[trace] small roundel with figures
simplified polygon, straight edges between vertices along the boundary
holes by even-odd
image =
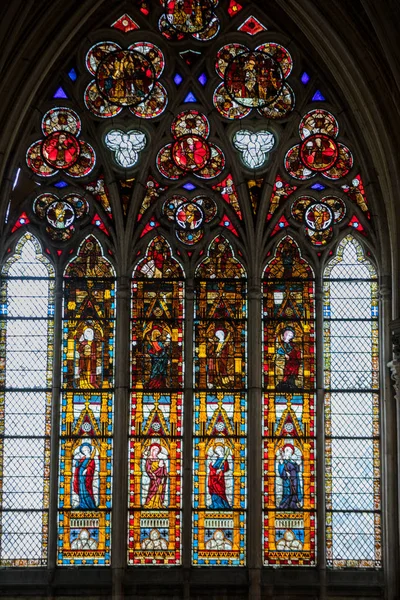
[[[95,116],[104,119],[115,117],[126,107],[137,117],[147,119],[152,119],[162,114],[166,107],[168,102],[167,92],[163,85],[158,81],[163,72],[165,64],[164,54],[154,43],[138,41],[132,44],[126,49],[113,42],[103,41],[93,45],[87,53],[86,62],[87,69],[95,78],[88,84],[84,93],[84,100],[86,108]]]
[[[43,177],[50,177],[57,174],[59,170],[71,177],[83,177],[91,173],[96,163],[96,158],[94,150],[87,142],[79,138],[81,131],[81,120],[76,112],[66,107],[55,107],[43,115],[41,126],[44,138],[33,143],[27,150],[26,159],[27,164],[34,174]]]
[[[285,168],[288,174],[296,180],[305,180],[313,178],[317,173],[328,179],[337,180],[348,174],[353,166],[353,158],[351,152],[344,144],[337,141],[339,129],[337,120],[330,112],[323,109],[313,109],[304,115],[299,125],[300,143],[293,146],[287,151],[284,162]]]
[[[209,124],[205,115],[195,110],[189,110],[181,113],[172,121],[171,130],[174,140],[161,148],[157,156],[157,166],[161,174],[168,179],[178,179],[186,174],[190,173],[204,179],[211,179],[221,174],[225,166],[225,158],[221,149],[215,144],[208,140],[209,130]]]

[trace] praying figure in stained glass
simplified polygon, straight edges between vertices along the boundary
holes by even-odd
[[[211,500],[211,504],[209,508],[218,510],[223,509],[230,509],[231,507],[227,497],[225,475],[230,469],[228,458],[230,451],[229,447],[222,444],[215,444],[210,457],[208,479],[208,489]]]
[[[97,380],[98,370],[97,362],[98,354],[98,342],[95,331],[90,324],[85,324],[83,331],[78,340],[77,352],[78,356],[78,384],[80,388],[97,388],[98,386]]]
[[[146,448],[144,452],[145,464],[145,471],[149,481],[147,494],[144,505],[146,508],[155,509],[160,509],[165,507],[165,500],[168,477],[167,462],[167,457],[160,444],[156,443],[152,443],[149,448]]]
[[[80,445],[79,451],[80,455],[76,461],[74,467],[73,488],[74,493],[78,498],[78,504],[76,508],[87,510],[96,509],[96,504],[93,485],[96,468],[94,456],[96,451],[90,443],[85,442]]]
[[[147,355],[150,359],[150,375],[146,386],[152,389],[163,388],[167,386],[167,379],[169,374],[170,360],[170,348],[171,336],[169,332],[159,326],[156,326],[151,329],[147,336]]]
[[[219,387],[228,387],[233,384],[234,374],[234,363],[231,354],[231,332],[220,326],[213,324],[209,333],[209,337],[208,367],[207,371],[208,383],[208,388]]]
[[[277,383],[276,388],[278,391],[287,392],[294,391],[298,389],[296,382],[296,378],[298,377],[301,363],[301,352],[293,341],[295,337],[295,330],[291,327],[285,327],[281,334],[281,338],[277,352],[276,362],[277,372],[282,372],[282,379]]]
[[[295,449],[293,444],[287,443],[281,448],[279,450],[277,454],[278,464],[278,471],[279,475],[282,480],[282,496],[278,508],[286,510],[299,509],[302,505],[302,496],[300,478],[300,466],[294,459]]]

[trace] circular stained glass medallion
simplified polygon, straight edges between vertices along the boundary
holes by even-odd
[[[96,44],[90,48],[86,56],[86,66],[89,72],[93,75],[95,75],[97,69],[102,60],[109,54],[122,49],[117,43],[109,41],[104,41]]]
[[[37,216],[43,219],[46,215],[47,209],[49,205],[57,201],[58,197],[52,194],[42,194],[35,199],[33,203],[33,209]]]
[[[74,211],[72,207],[68,202],[62,201],[56,201],[51,204],[48,208],[46,214],[47,220],[51,226],[57,229],[65,229],[73,223],[75,219],[75,215]]]
[[[81,130],[81,121],[79,115],[71,109],[66,107],[56,107],[46,112],[42,120],[42,131],[45,136],[47,136],[56,131],[67,131],[73,135],[78,136]]]
[[[328,228],[324,230],[317,231],[310,228],[306,227],[306,234],[309,238],[310,241],[314,246],[319,247],[325,245],[332,238],[333,232],[333,228]]]
[[[203,229],[198,229],[200,230],[194,231],[177,230],[176,233],[177,238],[182,242],[188,245],[193,245],[200,241],[203,237],[204,233]]]
[[[202,225],[204,217],[203,212],[197,204],[193,202],[184,202],[178,206],[176,210],[175,217],[176,222],[179,227],[185,230],[196,230]]]
[[[351,152],[344,144],[338,143],[338,158],[334,165],[329,169],[327,171],[323,172],[323,176],[327,178],[332,180],[336,180],[341,178],[347,175],[353,166],[353,158]]]
[[[83,177],[89,174],[93,169],[95,165],[96,159],[94,150],[91,145],[84,141],[80,141],[80,146],[81,150],[78,159],[74,165],[67,170],[68,174],[72,177],[78,178]]]
[[[131,50],[122,50],[108,54],[100,64],[97,69],[96,74],[96,80],[99,91],[110,103],[120,106],[135,106],[146,100],[153,90],[155,79],[154,69],[151,62],[142,53]]]
[[[196,175],[204,179],[210,179],[219,176],[223,170],[225,166],[225,158],[223,153],[221,149],[217,146],[215,144],[209,143],[208,146],[210,150],[210,158],[205,167],[197,171],[196,170]]]
[[[192,34],[200,32],[208,26],[213,17],[213,5],[211,0],[165,0],[164,4],[167,23],[179,32]]]
[[[299,132],[300,136],[303,140],[310,136],[318,133],[327,135],[336,138],[339,131],[338,123],[335,117],[329,112],[323,109],[315,109],[305,114],[302,119],[299,126]]]
[[[321,134],[314,134],[305,139],[300,146],[300,157],[304,165],[313,171],[324,171],[331,168],[335,163],[338,157],[338,147],[335,141],[327,135]]]
[[[179,41],[185,38],[185,34],[178,31],[171,26],[168,22],[165,14],[162,14],[158,22],[158,26],[161,33],[165,38],[171,41]]]
[[[89,212],[89,204],[85,198],[77,194],[70,194],[63,197],[63,201],[71,204],[75,212],[77,219]]]
[[[299,151],[299,144],[289,149],[285,157],[285,168],[290,176],[296,179],[302,180],[306,180],[312,178],[315,174],[311,170],[304,166],[303,162],[300,160]]]
[[[290,74],[292,70],[293,66],[293,60],[288,50],[281,45],[273,42],[270,42],[257,47],[256,46],[256,50],[264,52],[272,56],[274,60],[278,62],[282,70],[284,78],[287,78]]]
[[[312,205],[306,210],[304,218],[306,223],[309,228],[315,231],[322,231],[326,229],[332,225],[333,215],[331,209],[326,205],[322,203],[317,203]]]
[[[216,37],[219,32],[220,28],[220,22],[217,16],[213,16],[213,17],[205,29],[200,32],[192,34],[194,39],[201,41],[208,41]]]
[[[176,138],[190,134],[195,134],[204,138],[207,138],[209,133],[210,128],[208,120],[206,116],[195,110],[189,110],[178,114],[174,120],[171,127],[172,135]]]
[[[164,87],[157,81],[150,96],[145,101],[134,107],[130,107],[129,110],[135,115],[140,118],[151,119],[156,117],[163,113],[167,105],[168,100],[167,93]]]
[[[268,106],[258,109],[259,113],[266,118],[276,120],[285,118],[294,108],[295,100],[294,92],[288,84],[285,84],[282,89],[282,91],[275,101]]]
[[[305,212],[310,205],[315,203],[315,199],[307,196],[303,196],[296,199],[293,203],[291,209],[291,214],[293,218],[297,221],[302,223],[304,220],[304,216]]]
[[[33,172],[42,177],[50,177],[58,172],[58,171],[47,164],[43,159],[41,151],[42,145],[42,140],[35,142],[28,148],[26,155],[26,161],[28,166]]]
[[[80,154],[81,148],[79,142],[75,136],[65,131],[55,131],[43,140],[41,149],[43,158],[52,168],[68,169],[76,163]]]
[[[221,115],[226,118],[231,119],[241,119],[245,117],[250,113],[252,109],[248,107],[241,106],[230,97],[226,91],[224,84],[225,83],[221,83],[214,92],[213,99],[213,103],[216,108]],[[259,110],[266,110],[265,108]]]
[[[181,195],[173,195],[166,200],[163,206],[163,212],[166,217],[171,221],[175,221],[175,215],[177,207],[188,201],[186,197]]]
[[[331,210],[333,214],[335,224],[342,221],[346,213],[346,207],[344,202],[341,198],[334,196],[324,196],[321,201],[325,204],[328,205]]]
[[[215,67],[217,74],[222,78],[224,78],[226,68],[230,61],[238,55],[248,51],[248,48],[241,44],[234,43],[223,46],[217,53]]]
[[[159,48],[155,45],[149,42],[137,42],[128,47],[129,50],[133,50],[142,54],[152,63],[155,73],[157,80],[161,75],[165,65],[165,60],[163,54]]]
[[[204,216],[204,220],[207,224],[214,218],[217,212],[217,207],[215,201],[210,198],[206,196],[200,195],[193,198],[193,202],[200,206],[203,212]]]
[[[168,144],[159,150],[156,160],[156,162],[158,169],[163,176],[169,179],[175,180],[180,178],[182,175],[182,171],[175,163],[172,158],[171,152],[172,144]]]
[[[102,96],[98,90],[96,82],[93,80],[87,87],[85,91],[84,101],[85,101],[86,108],[96,116],[103,118],[110,118],[115,116],[120,113],[123,109],[123,107],[111,104]]]
[[[181,137],[176,140],[172,147],[172,157],[176,165],[185,171],[195,171],[200,170],[205,167],[210,158],[210,148],[206,141],[201,136],[189,134]]]
[[[46,226],[46,231],[51,239],[58,242],[62,242],[71,239],[72,236],[75,230],[74,226],[70,225],[68,228],[64,229],[56,229],[50,226]]]
[[[263,52],[255,51],[248,51],[240,54],[232,59],[226,68],[225,73],[225,88],[235,102],[244,106],[260,108],[269,105],[279,96],[285,81],[280,65],[273,57]]]

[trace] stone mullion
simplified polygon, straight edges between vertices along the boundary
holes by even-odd
[[[194,283],[193,279],[187,279],[185,283],[185,305],[184,328],[184,391],[183,414],[183,474],[182,497],[183,517],[182,522],[183,526],[182,537],[182,560],[184,571],[184,596],[185,600],[190,598],[190,575],[192,540],[192,513],[193,445],[193,404],[194,386],[193,365],[194,343]]]
[[[381,492],[382,512],[383,564],[385,575],[385,586],[387,590],[387,598],[395,598],[399,585],[398,562],[399,562],[400,514],[398,499],[400,492],[399,476],[400,468],[400,460],[396,438],[400,429],[400,319],[389,324],[391,313],[391,294],[390,277],[381,278],[379,291],[380,305],[380,342],[381,394],[380,402],[381,464]],[[393,356],[393,360],[387,364],[390,370],[394,389],[392,392],[390,379],[385,376],[386,370],[385,364],[389,356]],[[388,329],[391,328],[393,337],[391,342]]]
[[[262,375],[262,351],[261,282],[257,277],[249,280],[248,295],[247,382],[248,386],[247,401],[247,536],[247,562],[249,573],[249,599],[254,600],[261,598],[261,570],[263,562],[262,533],[263,529],[262,508]]]
[[[117,279],[116,304],[116,310],[117,318],[116,323],[115,372],[114,419],[113,436],[113,483],[112,506],[112,533],[111,553],[113,584],[113,597],[121,599],[123,595],[123,577],[127,563],[127,530],[128,508],[128,440],[129,408],[130,370],[130,280],[127,276],[122,276]]]
[[[323,316],[324,300],[322,274],[317,274],[315,285],[315,369],[316,395],[316,413],[314,430],[316,437],[316,531],[317,538],[316,557],[319,573],[320,591],[320,600],[324,600],[326,596],[326,505],[325,496],[326,492],[325,485],[326,470],[325,465],[325,415],[324,408],[325,404],[324,391],[324,326]]]
[[[48,540],[48,568],[53,572],[57,564],[58,532],[57,518],[58,514],[59,471],[60,419],[60,407],[62,376],[61,362],[62,344],[62,335],[63,325],[62,321],[63,301],[63,278],[62,273],[57,273],[55,284],[54,313],[54,325],[52,387],[51,425],[50,460],[50,484],[48,526],[49,527]]]

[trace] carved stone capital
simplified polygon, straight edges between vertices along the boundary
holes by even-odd
[[[394,361],[389,362],[387,366],[389,367],[391,374],[391,378],[394,384],[395,397],[398,402],[400,402],[400,360],[396,359],[392,360]]]
[[[391,323],[392,334],[393,356],[393,362],[398,361],[400,361],[400,320],[396,320]]]

